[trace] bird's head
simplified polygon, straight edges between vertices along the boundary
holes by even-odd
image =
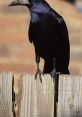
[[[27,6],[29,9],[31,6],[32,5],[36,2],[40,2],[45,0],[15,0],[8,5],[9,6],[19,6],[17,5]]]
[[[19,6],[20,5],[29,7],[30,6],[29,1],[30,0],[15,0],[8,5],[9,6]]]

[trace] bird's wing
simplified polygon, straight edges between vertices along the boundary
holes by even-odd
[[[69,62],[70,56],[70,49],[69,36],[68,31],[64,18],[61,16],[55,11],[53,11],[53,19],[55,20],[56,18],[57,24],[57,28],[59,33],[57,34],[61,34],[59,36],[61,37],[58,37],[62,39],[62,43],[64,47],[62,48],[65,48],[62,56],[64,56],[64,57],[68,66]],[[60,45],[61,45],[61,44],[60,43]]]
[[[55,11],[53,10],[52,13],[54,20],[57,19],[57,23],[58,25],[57,25],[59,29],[60,33],[63,39],[65,39],[67,44],[68,44],[68,46],[69,46],[69,34],[68,33],[67,25],[66,24],[64,18]],[[69,48],[69,47],[68,47]]]
[[[61,35],[63,39],[64,39],[66,43],[65,43],[68,48],[68,51],[70,51],[69,36],[68,31],[68,30],[65,22],[62,16],[60,19],[58,19],[60,31],[61,31]]]

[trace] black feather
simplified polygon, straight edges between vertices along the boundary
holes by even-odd
[[[62,16],[61,16],[54,10],[50,7],[48,3],[43,0],[38,2],[38,0],[29,0],[29,2],[31,5],[30,9],[29,9],[31,16],[30,24],[29,29],[29,40],[34,44],[35,50],[36,55],[38,55],[43,58],[45,62],[44,69],[44,73],[50,73],[52,71],[53,67],[53,59],[56,58],[56,71],[64,74],[68,74],[69,72],[68,68],[69,64],[70,54],[70,46],[69,41],[68,30],[65,22]]]

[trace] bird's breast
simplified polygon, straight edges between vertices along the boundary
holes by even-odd
[[[32,13],[31,16],[31,21],[32,23],[36,23],[40,21],[40,18],[38,14],[36,13]]]

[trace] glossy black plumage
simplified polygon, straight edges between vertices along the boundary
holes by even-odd
[[[43,58],[45,62],[44,69],[44,73],[50,73],[53,69],[54,65],[53,64],[54,57],[56,60],[55,62],[56,72],[60,72],[64,74],[68,74],[69,72],[68,68],[70,55],[70,49],[68,33],[67,27],[65,22],[62,16],[61,16],[48,5],[48,3],[43,0],[39,0],[39,2],[37,2],[38,0],[31,1],[29,0],[30,5],[31,3],[30,11],[31,17],[29,29],[29,38],[30,42],[33,42],[35,48],[35,52],[36,56],[42,57]]]
[[[40,58],[43,58],[44,60],[44,68],[43,72],[45,73],[49,73],[54,74],[57,72],[59,72],[63,74],[69,74],[68,65],[69,67],[70,52],[70,48],[68,32],[66,24],[62,16],[59,15],[56,11],[52,9],[48,3],[44,0],[14,0],[9,6],[23,5],[27,7],[28,7],[31,16],[30,23],[28,32],[29,36],[29,41],[34,44],[35,52],[37,67],[37,71],[35,76],[36,78],[39,73],[40,77],[42,73],[39,68]]]

